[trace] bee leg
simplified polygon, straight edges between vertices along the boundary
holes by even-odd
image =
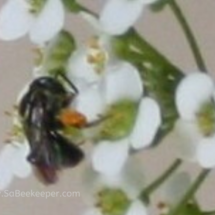
[[[74,92],[76,94],[80,93],[79,92],[76,86],[68,79],[66,75],[62,73],[58,73],[58,75],[62,77],[64,80],[65,81],[66,81]]]
[[[92,127],[97,126],[101,123],[103,123],[108,117],[109,116],[104,116],[100,118],[91,122],[86,123],[82,128],[88,128]]]

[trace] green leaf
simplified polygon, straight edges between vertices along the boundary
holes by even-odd
[[[159,141],[162,138],[169,132],[171,131],[178,116],[176,108],[175,99],[175,92],[178,84],[184,76],[182,72],[160,53],[136,32],[134,30],[130,30],[126,35],[115,38],[114,46],[117,53],[120,57],[129,61],[135,65],[139,69],[146,90],[148,95],[156,100],[159,104],[162,112],[163,122],[159,133],[155,142]]]
[[[170,3],[170,2],[174,0],[160,0],[158,1],[154,2],[156,3],[151,4],[150,8],[151,8],[152,11],[157,12],[158,12],[164,9],[166,5]]]
[[[43,65],[45,69],[49,74],[54,75],[55,73],[59,73],[59,71],[64,73],[65,71],[65,67],[67,64],[67,62],[71,55],[74,50],[75,50],[76,46],[75,41],[71,34],[70,33],[66,31],[62,31],[49,43],[45,51],[43,62]]]

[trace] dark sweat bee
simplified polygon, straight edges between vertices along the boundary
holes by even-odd
[[[23,97],[19,105],[19,114],[20,114],[25,135],[30,145],[30,152],[27,159],[30,163],[34,165],[46,183],[54,183],[57,179],[57,171],[63,168],[75,166],[83,159],[84,155],[81,149],[76,145],[65,137],[59,132],[65,125],[68,121],[75,126],[80,127],[86,123],[84,116],[76,113],[70,113],[66,111],[69,104],[71,104],[77,93],[77,89],[70,83],[73,89],[73,92],[68,92],[58,79],[50,77],[40,77],[32,82],[27,93]],[[64,110],[64,116],[61,120],[57,117]]]

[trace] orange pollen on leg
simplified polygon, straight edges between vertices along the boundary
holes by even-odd
[[[82,114],[74,110],[69,109],[65,109],[62,111],[61,112],[59,116],[60,121],[66,126],[74,126],[79,128],[85,126],[87,124],[87,120],[85,116]]]

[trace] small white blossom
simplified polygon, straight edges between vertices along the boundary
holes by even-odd
[[[98,143],[94,149],[92,160],[93,167],[97,171],[104,174],[111,175],[118,174],[128,158],[130,147],[136,150],[139,149],[144,148],[152,144],[161,123],[161,115],[159,106],[156,101],[147,97],[143,97],[143,85],[139,73],[135,67],[126,62],[118,62],[118,64],[107,66],[104,72],[104,77],[101,82],[98,82],[92,86],[80,92],[73,104],[76,110],[87,116],[88,120],[97,119],[105,114],[105,110],[110,106],[124,100],[128,100],[138,104],[136,119],[132,128],[127,135],[122,138],[113,141],[104,139]],[[94,93],[90,94],[93,88]],[[95,89],[99,90],[96,93]]]
[[[69,61],[68,68],[68,73],[67,73],[69,77],[75,84],[76,80],[79,83],[81,79],[82,84],[83,83],[91,84],[96,83],[102,79],[104,75],[104,72],[110,63],[112,64],[116,60],[113,55],[111,48],[111,38],[106,35],[102,34],[99,34],[99,36],[94,36],[91,38],[89,40],[85,45],[78,48],[72,55]]]
[[[126,164],[122,170],[120,174],[118,174],[113,177],[105,177],[104,175],[100,175],[93,173],[89,167],[87,172],[85,169],[85,174],[84,179],[86,180],[85,184],[87,191],[90,195],[90,200],[91,198],[90,204],[96,205],[89,208],[83,215],[103,215],[107,213],[110,214],[115,214],[114,211],[117,210],[118,215],[120,210],[123,215],[146,215],[148,214],[146,205],[138,199],[140,193],[144,186],[145,182],[145,178],[143,173],[142,168],[138,163],[139,162],[137,159],[131,158]],[[106,198],[102,198],[106,195],[110,195],[108,199],[111,199],[111,202],[105,202]],[[93,181],[88,179],[93,177]]]
[[[15,109],[12,116],[13,116],[13,127],[12,132],[10,138],[10,143],[4,144],[5,145],[1,148],[0,155],[0,190],[4,190],[5,189],[9,186],[12,181],[14,177],[23,178],[27,178],[32,172],[32,168],[31,164],[27,161],[27,156],[29,155],[30,151],[30,147],[28,142],[24,136],[23,134],[23,130],[21,122],[18,111],[19,110]],[[29,87],[29,82],[21,91],[18,96],[17,99],[16,104],[18,105],[23,97],[27,91]]]
[[[34,0],[8,0],[3,6],[0,13],[0,38],[4,40],[12,40],[17,39],[29,33],[31,40],[36,43],[41,44],[48,41],[54,37],[62,28],[64,23],[64,9],[63,4],[61,0],[42,0],[38,1]]]
[[[7,188],[12,181],[14,176],[18,177],[19,178],[24,178],[28,177],[31,173],[32,169],[30,164],[27,160],[26,158],[29,153],[29,147],[27,142],[20,143],[18,142],[13,142],[9,144],[6,144],[3,148],[0,153],[0,176],[1,174],[0,181],[0,190],[3,190]]]
[[[212,78],[208,75],[199,72],[195,72],[186,76],[179,85],[176,95],[176,103],[180,118],[176,124],[175,130],[180,137],[180,143],[179,145],[181,150],[180,157],[191,161],[198,162],[202,167],[207,168],[214,168],[215,166],[215,104],[214,98],[215,86]]]

